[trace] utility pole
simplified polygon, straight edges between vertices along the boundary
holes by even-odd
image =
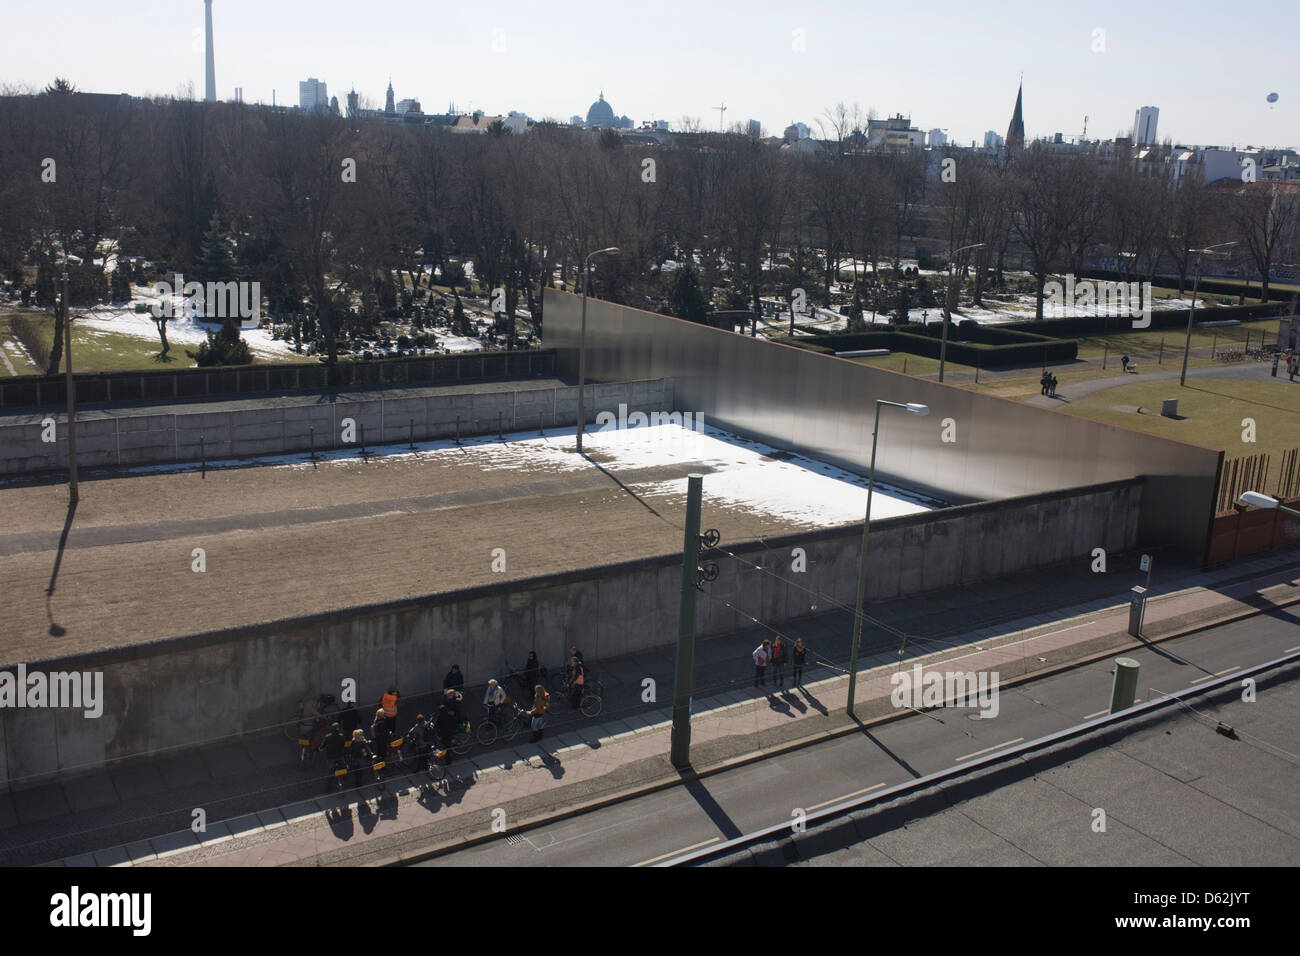
[[[68,452],[70,505],[76,505],[79,500],[77,465],[75,410],[75,383],[73,378],[71,348],[72,338],[71,333],[69,301],[69,278],[66,269],[62,275],[62,300],[63,322],[65,339],[64,354],[68,425]]]
[[[689,757],[691,733],[690,721],[695,643],[696,595],[699,583],[699,558],[701,543],[700,529],[703,475],[691,473],[688,477],[687,514],[684,535],[678,640],[677,644],[670,760],[674,767],[681,769],[689,766]]]

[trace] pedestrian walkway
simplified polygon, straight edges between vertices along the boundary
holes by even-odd
[[[1120,373],[1112,377],[1095,378],[1068,385],[1058,386],[1055,396],[1033,396],[1024,400],[1027,404],[1052,408],[1075,401],[1104,390],[1149,382],[1180,379],[1181,367],[1163,371],[1131,374]],[[1272,378],[1270,363],[1249,363],[1189,369],[1186,377],[1198,378],[1264,380]],[[1277,380],[1286,382],[1285,368],[1281,367]]]
[[[636,703],[617,707],[599,724],[562,723],[538,745],[518,744],[451,765],[446,784],[409,776],[340,796],[311,795],[270,809],[223,816],[209,811],[206,834],[184,830],[67,857],[67,865],[256,865],[389,862],[414,849],[491,837],[498,818],[513,832],[526,824],[675,783],[680,778],[668,764],[671,666],[658,666],[654,700],[642,700],[645,668],[628,659],[601,671],[607,683],[617,682]],[[757,635],[754,630],[701,644],[692,732],[692,760],[697,770],[706,770],[855,726],[843,714],[848,684],[833,636],[846,640],[848,618],[824,615],[781,626],[783,632],[806,639],[819,663],[803,689],[768,694],[752,688],[752,668],[745,663]],[[998,671],[1002,684],[1129,646],[1127,603],[1112,592],[1091,598],[1080,582],[1067,582],[1057,597],[1070,593],[1080,598],[1072,607],[1040,610],[1012,621],[970,616],[961,634],[917,627],[903,648],[894,639],[872,642],[861,663],[857,715],[864,720],[892,715],[889,677],[900,664],[960,662],[962,671]],[[1299,550],[1210,572],[1186,573],[1159,586],[1147,609],[1145,635],[1157,638],[1300,600]],[[932,597],[897,603],[892,619],[903,620],[902,607],[935,603]],[[721,659],[728,665],[727,680],[711,680]],[[874,617],[892,612],[884,606],[870,609]],[[192,804],[212,809],[213,800]],[[920,625],[937,618],[916,616]],[[671,660],[671,646],[659,657]]]

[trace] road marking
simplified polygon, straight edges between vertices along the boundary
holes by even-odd
[[[956,762],[960,762],[990,753],[1022,742],[1026,739],[1021,737],[963,756],[956,758]]]
[[[653,858],[634,865],[634,868],[639,867],[647,866],[669,858],[685,854],[697,849],[699,849],[720,841],[720,837],[716,836],[710,839],[685,848],[673,851]]]
[[[852,793],[804,808],[806,812],[812,812],[821,808],[840,802],[846,801],[858,796],[866,794],[887,786],[883,782],[876,785],[856,791]]]
[[[1109,712],[1108,709],[1104,709],[1095,713],[1084,716],[1083,720],[1091,720],[1106,714]]]
[[[1295,646],[1297,647],[1290,648],[1283,651],[1283,653],[1291,653],[1300,650],[1300,645]]]
[[[1207,675],[1189,682],[1189,686],[1202,682],[1210,680],[1216,677],[1219,677],[1240,669],[1240,665],[1236,665],[1211,675]]]

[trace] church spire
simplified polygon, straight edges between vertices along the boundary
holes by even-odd
[[[1005,147],[1008,151],[1023,150],[1025,142],[1025,132],[1023,118],[1023,77],[1018,92],[1013,113],[1006,137]]]

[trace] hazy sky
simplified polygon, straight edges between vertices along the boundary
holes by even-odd
[[[1172,5],[1139,0],[977,0],[776,2],[771,0],[635,3],[489,1],[451,4],[406,0],[361,3],[354,0],[214,0],[218,97],[229,100],[240,85],[246,100],[297,104],[298,80],[319,77],[341,101],[351,85],[381,106],[390,74],[398,98],[417,97],[426,111],[481,109],[491,114],[516,109],[538,118],[584,114],[601,89],[616,111],[637,121],[692,116],[717,129],[721,103],[727,124],[754,117],[777,135],[793,119],[810,124],[839,100],[885,115],[902,112],[923,130],[940,127],[964,144],[992,129],[1005,135],[1020,74],[1024,74],[1027,136],[1080,135],[1086,114],[1090,139],[1130,131],[1137,106],[1159,106],[1159,137],[1187,144],[1300,146],[1300,85],[1296,83],[1295,40],[1300,34],[1300,0],[1262,0],[1249,4],[1188,0]],[[60,74],[86,91],[171,95],[191,82],[200,99],[204,91],[203,0],[67,0],[9,5],[0,37],[0,84],[42,87]],[[1264,100],[1271,91],[1281,97],[1272,109]]]

